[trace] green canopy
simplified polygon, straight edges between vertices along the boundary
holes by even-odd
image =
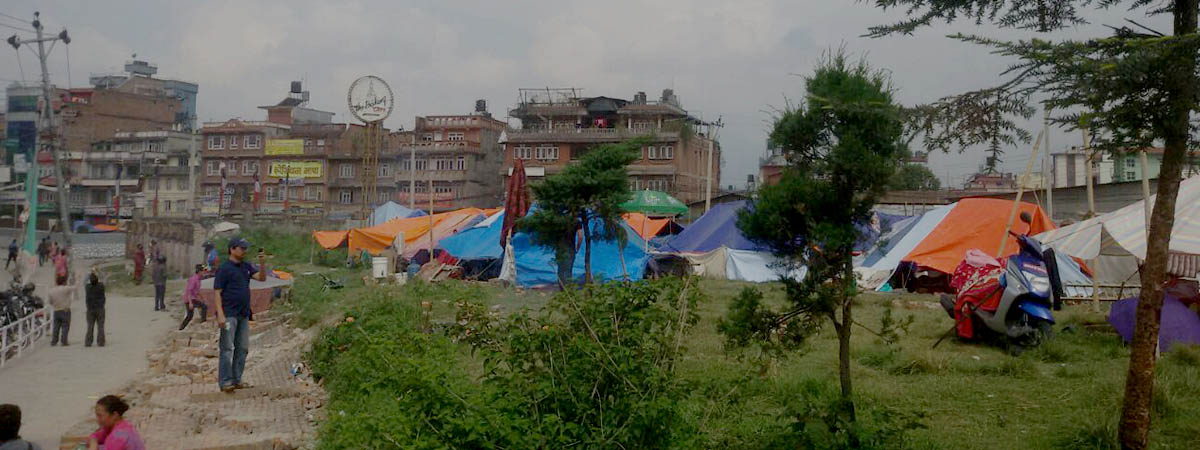
[[[687,206],[665,192],[649,190],[642,190],[640,191],[634,191],[632,199],[620,205],[622,209],[628,212],[639,212],[647,215],[668,216],[673,216],[686,214],[688,210]]]

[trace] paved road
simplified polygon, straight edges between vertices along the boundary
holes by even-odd
[[[71,426],[91,414],[91,407],[99,397],[113,391],[129,381],[148,366],[146,352],[160,342],[167,331],[178,324],[168,312],[154,312],[152,298],[132,298],[109,295],[106,310],[107,347],[83,347],[83,338],[86,331],[84,297],[81,291],[72,307],[69,347],[50,347],[48,339],[42,340],[34,350],[0,370],[0,403],[15,403],[23,409],[22,436],[48,449],[58,448],[60,435]],[[44,296],[44,288],[51,283],[52,267],[46,266],[37,271],[38,294]],[[11,276],[6,272],[0,272],[0,286],[7,286]]]
[[[125,233],[121,232],[114,232],[110,233],[80,233],[72,234],[72,239],[75,244],[123,244],[125,241]],[[10,228],[0,228],[0,240],[7,248],[7,244],[14,238],[18,238],[18,242],[23,242],[23,231]],[[54,240],[62,242],[62,237],[61,233],[56,232],[52,235],[43,231],[39,231],[37,235],[39,239],[49,236]]]

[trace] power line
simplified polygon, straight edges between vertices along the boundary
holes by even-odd
[[[0,26],[1,26],[13,29],[19,31],[32,33],[33,31],[31,30],[15,26],[0,22]]]
[[[0,17],[5,17],[10,19],[15,20],[21,23],[28,23],[27,19],[23,19],[10,15],[0,12]]]

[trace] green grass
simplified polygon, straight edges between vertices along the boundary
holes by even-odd
[[[897,319],[912,315],[914,321],[897,345],[888,346],[860,328],[854,329],[852,363],[854,387],[860,411],[892,411],[922,415],[923,428],[910,432],[909,448],[999,449],[1010,448],[1114,448],[1116,425],[1129,354],[1118,338],[1101,327],[1084,328],[1078,324],[1102,322],[1105,315],[1086,306],[1069,307],[1060,313],[1055,338],[1044,346],[1014,358],[1000,348],[945,339],[935,350],[932,346],[952,324],[931,296],[871,294],[860,296],[855,313],[857,321],[868,326],[877,325],[884,310],[891,307]],[[784,404],[798,392],[836,392],[836,338],[828,326],[803,349],[773,363],[763,376],[751,359],[726,353],[714,323],[745,283],[705,280],[699,286],[708,298],[697,307],[701,321],[685,341],[686,351],[676,367],[677,376],[693,390],[684,407],[704,438],[704,445],[711,448],[765,448],[765,440],[787,424]],[[553,294],[470,282],[412,283],[404,287],[364,287],[358,279],[362,273],[338,269],[333,274],[347,279],[346,290],[322,294],[317,277],[299,276],[292,306],[304,323],[315,323],[327,317],[344,318],[347,310],[360,306],[367,293],[377,290],[400,293],[395,300],[416,306],[422,301],[431,301],[433,322],[453,321],[456,302],[468,299],[496,306],[503,315],[544,305]],[[1158,367],[1152,448],[1194,448],[1200,433],[1200,348],[1183,348],[1164,355]],[[459,345],[454,358],[465,377],[477,376],[482,365],[464,345]],[[782,302],[782,291],[777,285],[761,285],[768,302]],[[1074,324],[1072,332],[1061,331],[1066,324]]]

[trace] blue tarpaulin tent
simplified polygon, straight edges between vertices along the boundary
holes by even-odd
[[[405,218],[418,217],[428,215],[423,211],[410,209],[391,201],[388,201],[374,210],[370,218],[369,226],[375,226],[397,218]]]
[[[767,251],[767,248],[756,244],[744,237],[736,225],[738,211],[745,207],[745,201],[714,204],[710,210],[686,228],[663,247],[663,251],[674,252],[708,252],[721,247],[737,250]]]
[[[465,229],[454,235],[443,239],[438,245],[456,259],[464,260],[499,259],[502,255],[502,249],[499,244],[500,233],[503,225],[503,217],[504,213],[502,210],[471,228]]]
[[[593,277],[598,281],[609,280],[624,280],[627,271],[629,280],[642,280],[649,255],[643,250],[644,244],[639,235],[623,223],[621,225],[628,239],[624,249],[624,269],[619,256],[620,252],[616,241],[592,241],[591,261]],[[521,286],[558,285],[557,267],[554,261],[554,252],[552,248],[534,245],[528,233],[516,233],[512,240],[516,265],[516,282]],[[585,247],[580,241],[574,263],[572,274],[574,280],[579,281],[584,278]],[[602,226],[599,221],[594,221],[593,227]]]

